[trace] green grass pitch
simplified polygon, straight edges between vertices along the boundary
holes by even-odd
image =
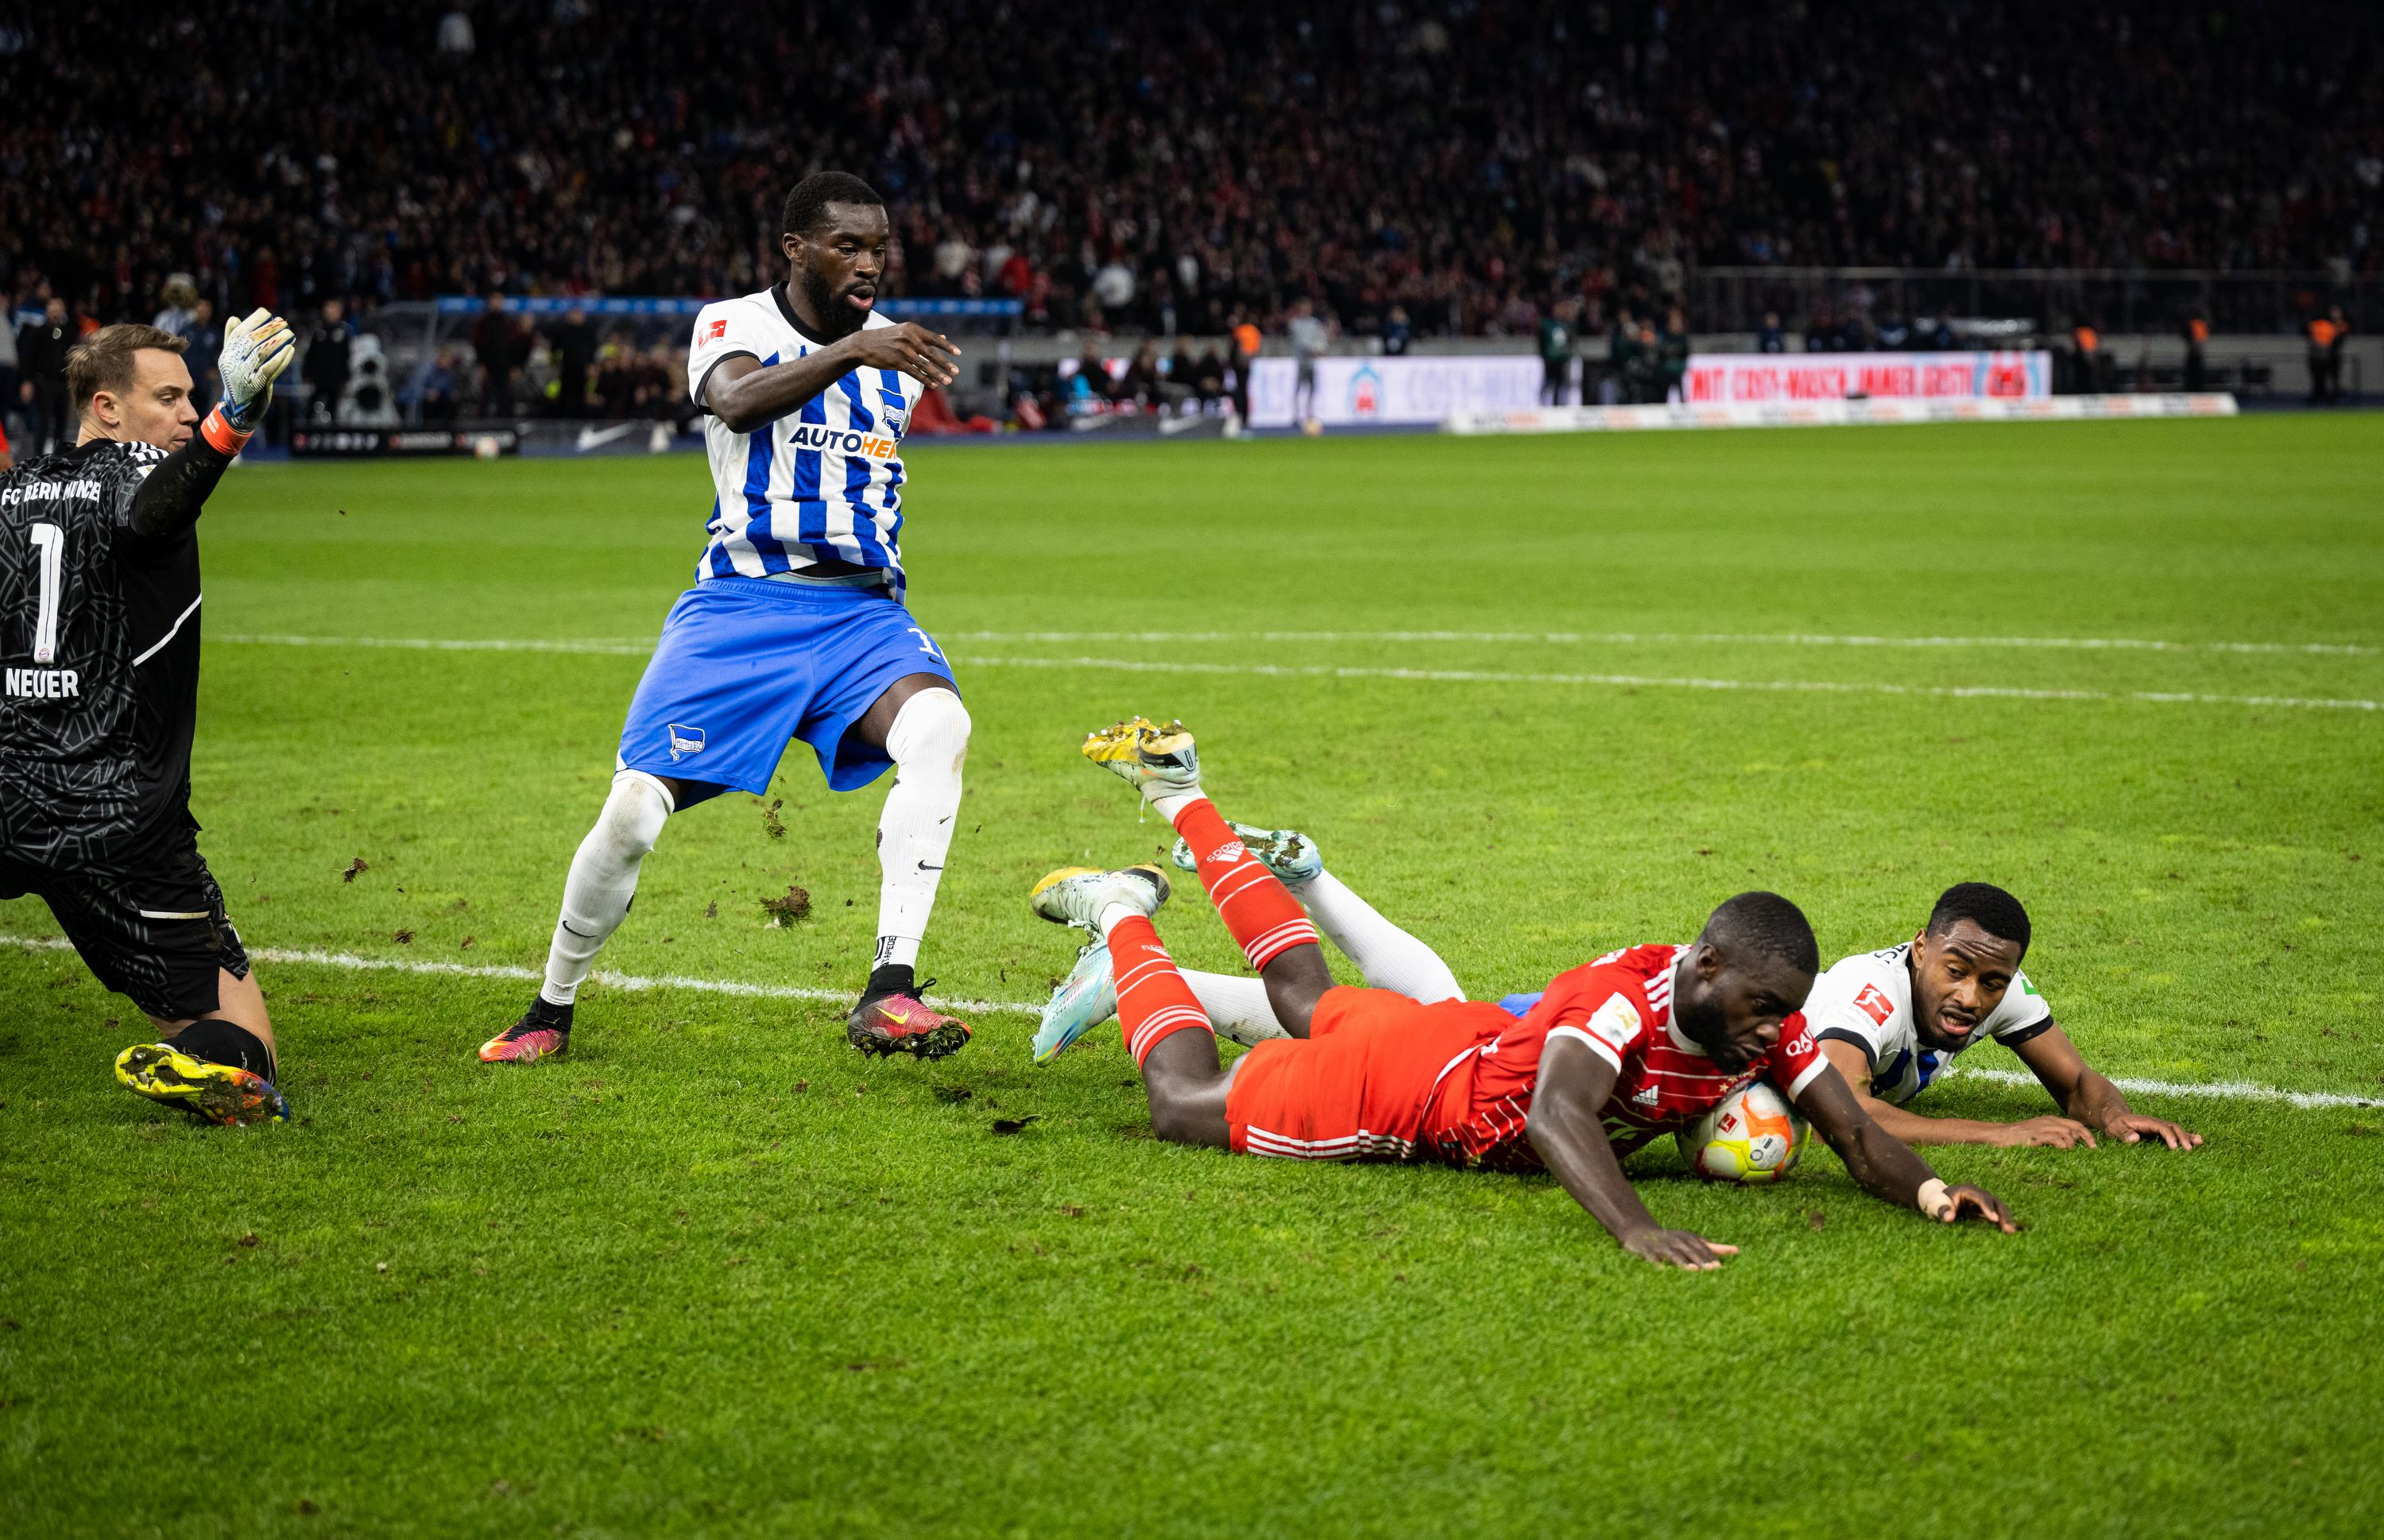
[[[966,1052],[933,1065],[861,1062],[826,1000],[592,986],[569,1058],[520,1070],[475,1061],[531,986],[452,968],[538,967],[570,853],[600,804],[640,652],[692,570],[710,493],[697,458],[270,467],[237,471],[203,522],[208,641],[194,784],[205,850],[250,946],[414,965],[263,962],[297,1123],[246,1133],[198,1129],[122,1093],[106,1070],[139,1019],[59,950],[0,945],[0,1527],[10,1534],[2373,1534],[2384,1521],[2384,1109],[2137,1095],[2209,1136],[2203,1152],[1935,1150],[1939,1169],[2005,1195],[2025,1232],[1937,1228],[1863,1197],[1825,1150],[1770,1189],[1701,1186],[1664,1144],[1632,1163],[1656,1215],[1745,1248],[1719,1275],[1664,1273],[1622,1254],[1551,1182],[1426,1168],[1304,1168],[1158,1144],[1114,1029],[1037,1073],[1028,1014],[987,1011]],[[1620,943],[1686,938],[1712,902],[1754,885],[1797,898],[1831,958],[1907,936],[1943,884],[1975,876],[2017,889],[2037,921],[2030,968],[2093,1064],[2117,1076],[2384,1096],[2376,937],[2384,910],[2384,416],[2140,424],[918,451],[908,488],[913,609],[953,654],[977,726],[961,831],[923,964],[950,997],[1039,1001],[1071,949],[1022,899],[1049,865],[1149,858],[1164,832],[1072,751],[1084,730],[1134,712],[1186,718],[1227,814],[1311,830],[1335,869],[1495,996]],[[800,748],[773,791],[784,837],[739,793],[674,820],[602,966],[625,975],[848,990],[869,958],[877,790],[832,797]],[[1780,639],[1861,637],[2276,643],[2279,650],[1852,646]],[[2009,1119],[2050,1109],[2039,1091],[1975,1076],[1942,1084],[1916,1110]],[[1231,967],[1229,941],[1188,882],[1160,927],[1187,964]],[[582,652],[362,647],[352,640],[591,640]],[[56,929],[34,900],[0,904],[0,934],[35,942]],[[765,929],[760,899],[805,887],[813,918]]]

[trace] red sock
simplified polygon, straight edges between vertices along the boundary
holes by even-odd
[[[1109,931],[1109,938],[1120,1018],[1126,1045],[1139,1066],[1161,1041],[1176,1032],[1195,1028],[1214,1033],[1209,1019],[1147,918],[1136,916],[1123,920]]]
[[[1317,943],[1318,936],[1306,912],[1279,879],[1248,851],[1210,801],[1202,797],[1180,809],[1173,825],[1196,855],[1199,876],[1224,924],[1255,970],[1262,970],[1270,961],[1294,946]]]

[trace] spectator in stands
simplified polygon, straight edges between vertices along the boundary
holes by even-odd
[[[161,292],[162,308],[157,311],[151,323],[155,327],[188,341],[191,319],[198,298],[195,281],[190,275],[177,272],[168,276]]]
[[[69,425],[65,356],[80,338],[62,298],[53,295],[47,299],[41,320],[19,329],[17,339],[20,400],[30,407],[31,428],[24,450],[26,456],[53,453],[71,447],[74,441]]]
[[[1778,312],[1767,309],[1756,337],[1756,351],[1761,354],[1784,354],[1787,345]]]
[[[1390,306],[1382,332],[1383,354],[1389,356],[1400,356],[1407,354],[1413,334],[1408,312],[1402,304],[1395,303]]]
[[[1198,397],[1199,366],[1191,351],[1188,338],[1179,335],[1164,378],[1164,397],[1179,411],[1186,410],[1186,404]]]
[[[321,425],[334,422],[350,374],[351,334],[340,300],[332,299],[323,302],[318,322],[307,330],[301,375],[311,391],[309,414],[312,420]]]
[[[1030,326],[1068,326],[1087,279],[1173,304],[1202,331],[1313,292],[1321,317],[1356,334],[1397,301],[1423,333],[1506,326],[1563,274],[1632,273],[1643,316],[1685,263],[2003,267],[2316,268],[2344,253],[2374,262],[2353,232],[2384,225],[2384,185],[2367,182],[2384,120],[2384,12],[2343,0],[2158,13],[2018,0],[1989,7],[1683,6],[1583,7],[1545,0],[1434,8],[1434,50],[1419,54],[1417,7],[1359,6],[1302,32],[1262,6],[1130,6],[1092,28],[1060,0],[1011,0],[1001,14],[857,7],[712,11],[653,0],[573,0],[417,12],[221,0],[202,31],[174,35],[175,68],[140,71],[93,119],[81,64],[126,46],[110,9],[59,6],[0,61],[10,123],[80,127],[15,134],[6,147],[8,230],[64,294],[91,294],[93,321],[147,317],[143,273],[185,267],[219,309],[359,287],[406,299],[503,286],[559,292],[578,277],[611,293],[741,293],[776,256],[776,197],[809,163],[883,165],[918,291],[941,283],[938,242],[1012,248],[994,272],[964,260],[960,286],[990,279],[1027,302]],[[273,38],[275,108],[192,82],[243,80],[255,36]],[[874,62],[781,90],[793,59]],[[1157,306],[1108,303],[1111,322],[1156,321]],[[174,138],[217,148],[205,157],[146,153]]]
[[[458,414],[458,366],[454,349],[442,347],[419,368],[412,390],[421,420],[427,425],[453,424]]]
[[[1111,398],[1119,403],[1132,402],[1140,409],[1153,408],[1164,399],[1156,342],[1146,339],[1135,352],[1124,375],[1117,379],[1111,391]]]
[[[1684,313],[1679,306],[1672,306],[1668,311],[1666,326],[1657,343],[1663,395],[1666,402],[1684,401],[1684,385],[1693,344]]]
[[[2348,334],[2341,310],[2337,307],[2309,322],[2305,330],[2308,342],[2307,363],[2310,384],[2308,401],[2311,405],[2340,404],[2340,380],[2342,349]]]
[[[1563,406],[1574,357],[1573,324],[1578,309],[1577,302],[1569,296],[1558,300],[1541,319],[1538,328],[1538,350],[1545,368],[1539,400],[1546,405]]]
[[[2104,357],[2098,330],[2091,322],[2081,321],[2072,328],[2070,355],[2073,393],[2095,393],[2104,391]]]
[[[2206,317],[2198,311],[2189,316],[2182,329],[2182,338],[2184,344],[2183,390],[2198,393],[2207,389],[2206,348],[2211,331]]]
[[[1331,327],[1316,316],[1313,301],[1304,295],[1294,304],[1286,328],[1296,354],[1296,371],[1292,414],[1304,431],[1313,433],[1322,428],[1315,412],[1316,359],[1331,342]]]
[[[1070,416],[1088,416],[1106,411],[1111,404],[1111,382],[1098,341],[1088,339],[1083,345],[1074,371],[1067,381],[1067,409]]]
[[[202,295],[194,301],[187,329],[182,334],[189,344],[183,356],[193,381],[192,404],[203,416],[222,395],[222,383],[219,363],[223,343],[223,327],[215,317],[213,301]]]
[[[5,436],[19,404],[18,390],[18,363],[17,325],[13,315],[0,317],[0,436]],[[20,435],[29,436],[20,422],[17,428]]]
[[[589,412],[590,373],[597,353],[597,335],[583,308],[576,304],[565,311],[561,320],[547,329],[547,343],[557,374],[553,415],[569,419],[585,416]]]
[[[516,318],[508,311],[503,292],[492,292],[472,331],[472,342],[482,371],[481,414],[488,417],[509,418],[515,416],[515,392],[522,366],[527,361],[528,348]]]
[[[1226,379],[1228,368],[1223,351],[1213,343],[1200,354],[1193,379],[1194,390],[1203,414],[1214,411],[1226,398]]]
[[[1262,346],[1262,338],[1257,326],[1245,318],[1237,308],[1234,313],[1228,334],[1234,349],[1229,384],[1234,423],[1246,427],[1249,424],[1251,372]]]
[[[1620,402],[1631,404],[1639,404],[1645,368],[1640,358],[1639,328],[1628,308],[1618,308],[1614,326],[1608,341],[1608,367],[1609,379],[1616,387]]]

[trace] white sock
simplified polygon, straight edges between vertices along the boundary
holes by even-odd
[[[643,857],[652,849],[674,803],[658,778],[639,771],[627,770],[617,773],[602,813],[578,849],[570,866],[559,920],[552,942],[540,998],[554,1005],[571,1005],[601,947],[626,916],[632,901]]]
[[[962,790],[962,773],[971,727],[970,716],[954,692],[932,688],[919,691],[903,703],[888,733],[887,751],[896,766],[896,780],[887,796],[877,828],[882,885],[876,964],[913,962],[925,934],[950,845]]]
[[[1218,1035],[1248,1047],[1272,1038],[1289,1037],[1274,1014],[1262,979],[1180,970]]]
[[[1217,1034],[1248,1047],[1270,1038],[1289,1037],[1274,1015],[1261,979],[1179,969]],[[1126,903],[1112,903],[1105,907],[1098,921],[1102,939],[1107,942],[1116,925],[1128,918],[1143,918],[1142,911]]]
[[[1197,784],[1188,789],[1171,789],[1162,792],[1155,789],[1157,782],[1145,790],[1149,804],[1172,827],[1176,815],[1193,801],[1203,799],[1206,794]]]
[[[1289,885],[1291,892],[1303,903],[1323,935],[1359,967],[1371,987],[1392,990],[1427,1003],[1465,998],[1449,967],[1432,948],[1392,923],[1327,871],[1305,883]]]

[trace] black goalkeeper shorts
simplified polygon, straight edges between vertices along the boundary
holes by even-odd
[[[42,898],[92,973],[108,988],[130,997],[140,1010],[154,1017],[177,1020],[208,1014],[219,1008],[219,971],[246,978],[250,964],[238,935],[227,917],[223,895],[188,833],[156,846],[155,854],[117,866],[66,870],[26,863],[0,850],[0,900],[33,894]]]

